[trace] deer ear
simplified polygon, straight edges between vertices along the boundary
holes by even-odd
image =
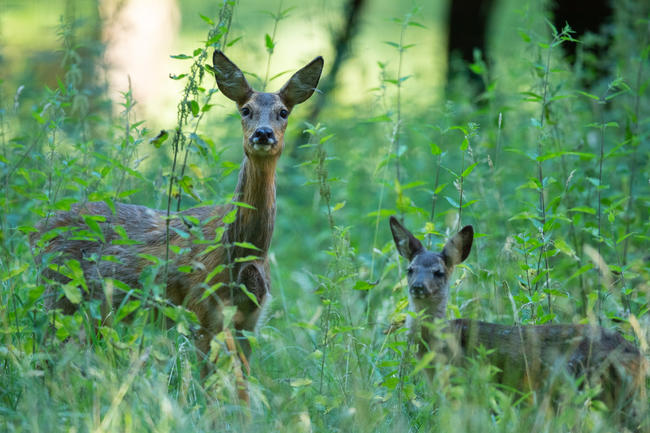
[[[390,226],[395,244],[400,255],[410,261],[419,253],[424,250],[422,243],[407,229],[402,225],[399,222],[394,216],[390,216]]]
[[[254,92],[246,80],[241,70],[219,50],[215,50],[213,57],[213,64],[216,81],[221,92],[227,97],[235,102],[240,106],[244,104]]]
[[[281,89],[278,94],[284,103],[290,108],[297,104],[301,103],[308,99],[313,93],[317,86],[320,78],[324,62],[322,57],[318,56],[307,65],[295,73]]]
[[[444,247],[442,253],[443,257],[448,268],[451,268],[464,261],[468,256],[471,250],[474,232],[473,231],[473,226],[469,225],[464,227],[447,242]]]

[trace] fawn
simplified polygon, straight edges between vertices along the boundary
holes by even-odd
[[[38,232],[29,237],[33,247],[46,232],[37,261],[43,263],[42,276],[61,285],[71,281],[62,270],[72,262],[81,267],[86,284],[84,297],[102,299],[107,309],[116,308],[126,299],[127,293],[115,289],[110,298],[104,294],[103,281],[108,278],[119,280],[133,288],[141,287],[138,279],[143,269],[150,263],[144,255],[166,258],[168,232],[169,244],[186,251],[182,254],[170,253],[166,284],[166,296],[173,304],[185,306],[196,314],[201,328],[196,338],[196,345],[202,357],[209,355],[211,338],[223,330],[223,306],[236,306],[233,323],[237,332],[254,329],[264,304],[270,296],[270,281],[267,255],[273,233],[276,211],[276,166],[284,146],[284,134],[289,116],[294,106],[307,100],[316,89],[323,67],[323,57],[316,58],[294,74],[277,93],[257,92],[250,87],[241,70],[220,51],[216,50],[213,55],[213,66],[217,84],[221,92],[236,103],[241,116],[244,155],[233,199],[234,204],[198,207],[177,213],[168,221],[165,212],[133,204],[114,203],[114,212],[106,203],[96,202],[74,205],[70,211],[57,213],[40,222]],[[45,306],[49,309],[60,309],[68,315],[79,307],[50,286],[46,293]],[[86,240],[74,233],[89,229],[83,216],[100,216],[103,221],[99,223],[103,236],[102,242]],[[250,351],[247,339],[239,338],[244,362]],[[236,210],[236,217],[227,225],[221,220],[224,216]],[[216,249],[209,241],[217,241],[215,233],[223,229],[223,234]],[[135,244],[125,244],[119,232],[126,233]],[[204,298],[205,289],[217,287],[215,291]],[[250,261],[251,255],[258,257]],[[242,284],[248,292],[241,289]]]
[[[447,242],[440,253],[426,250],[420,241],[395,218],[391,216],[390,225],[395,244],[400,255],[409,261],[407,276],[409,292],[409,308],[412,313],[424,313],[421,320],[419,315],[409,316],[407,320],[410,335],[419,345],[417,355],[420,359],[429,351],[436,351],[442,360],[456,361],[472,354],[480,345],[489,351],[488,361],[499,369],[494,380],[523,392],[543,390],[565,374],[575,377],[583,377],[590,383],[599,381],[602,386],[601,397],[610,408],[622,408],[639,388],[644,389],[647,362],[638,349],[616,332],[592,325],[555,324],[541,325],[504,325],[465,319],[458,319],[442,322],[435,319],[444,319],[449,293],[449,280],[455,266],[464,261],[469,255],[473,240],[473,226],[465,226]],[[440,329],[435,329],[436,323],[443,323]],[[430,377],[434,371],[427,369]]]

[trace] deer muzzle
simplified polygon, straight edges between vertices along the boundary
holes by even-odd
[[[256,129],[250,139],[250,143],[254,146],[252,147],[257,150],[261,148],[269,146],[272,147],[277,143],[274,133],[272,129],[268,127],[261,127]]]
[[[410,285],[409,290],[412,297],[416,299],[421,299],[426,297],[429,296],[430,292],[426,285],[422,282],[415,282]]]

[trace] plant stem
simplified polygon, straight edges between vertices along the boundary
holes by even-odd
[[[272,33],[271,38],[272,43],[275,45],[276,35],[278,24],[282,17],[282,0],[279,1],[277,13],[274,17],[274,24]],[[268,49],[267,63],[265,76],[262,87],[262,91],[266,91],[266,87],[268,83],[269,79],[271,58],[274,51],[274,46],[273,49]]]
[[[537,166],[539,186],[539,209],[542,226],[541,228],[542,244],[541,248],[543,252],[545,268],[546,268],[546,284],[547,290],[550,288],[549,268],[546,247],[546,235],[545,231],[546,219],[546,214],[544,194],[544,183],[542,163],[541,159],[542,151],[542,137],[540,136],[537,141]],[[553,43],[549,44],[544,74],[542,107],[539,120],[540,130],[544,127],[544,121],[547,104],[551,56]],[[549,314],[552,314],[552,303],[550,291],[547,295]]]

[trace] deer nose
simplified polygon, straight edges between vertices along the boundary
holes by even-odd
[[[414,297],[418,298],[425,297],[425,296],[427,292],[426,286],[421,282],[414,282],[410,287],[410,292]]]
[[[274,135],[274,133],[272,129],[268,127],[261,127],[256,129],[250,141],[254,144],[265,144],[274,145],[276,142]]]

